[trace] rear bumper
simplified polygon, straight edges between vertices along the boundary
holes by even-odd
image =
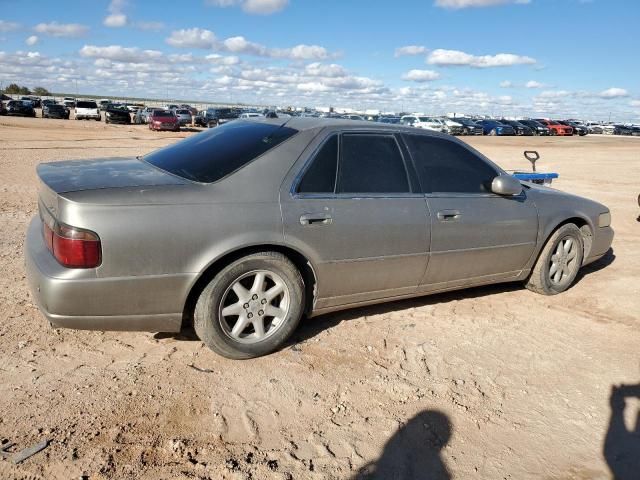
[[[177,124],[162,124],[158,125],[156,124],[152,124],[152,129],[160,131],[179,131],[181,125]]]
[[[190,286],[196,277],[192,274],[102,278],[97,276],[95,269],[69,269],[60,265],[47,250],[42,238],[40,217],[34,217],[29,226],[25,243],[25,256],[27,279],[34,301],[47,319],[54,327],[95,330],[146,331],[179,332],[181,327],[183,306]]]

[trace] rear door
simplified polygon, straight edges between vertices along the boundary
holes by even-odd
[[[491,192],[490,187],[493,178],[502,172],[460,141],[441,136],[405,134],[404,138],[411,155],[431,213],[431,249],[428,269],[421,283],[421,290],[435,290],[454,286],[515,277],[522,271],[533,253],[537,242],[538,222],[537,209],[524,190],[519,196],[500,196]]]
[[[397,296],[415,292],[425,271],[429,246],[429,219],[424,196],[418,191],[415,176],[411,177],[398,139],[394,134],[333,132],[322,135],[303,155],[297,165],[298,179],[283,186],[281,194],[285,241],[303,252],[312,260],[318,279],[316,308],[350,304],[373,299]]]

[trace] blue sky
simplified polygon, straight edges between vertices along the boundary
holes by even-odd
[[[43,86],[53,91],[89,93],[212,101],[307,106],[329,106],[416,111],[437,114],[452,112],[569,117],[640,121],[639,43],[640,0],[405,0],[208,0],[174,1],[154,0],[34,1],[0,0],[0,82]]]

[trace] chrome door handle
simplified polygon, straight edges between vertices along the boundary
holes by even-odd
[[[332,223],[332,219],[331,215],[323,213],[313,213],[309,214],[305,214],[300,217],[300,223],[303,225],[328,225]]]
[[[438,212],[437,213],[437,217],[439,220],[444,222],[455,221],[459,220],[461,218],[462,214],[460,211],[456,210],[443,210]]]

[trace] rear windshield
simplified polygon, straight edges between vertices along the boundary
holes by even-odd
[[[198,134],[159,150],[145,156],[144,160],[153,165],[171,173],[190,180],[205,183],[211,183],[219,180],[242,167],[254,159],[296,134],[298,130],[278,125],[239,121],[234,121]]]
[[[79,101],[76,105],[77,108],[82,108],[95,109],[97,108],[97,104],[94,102]]]
[[[61,110],[65,108],[61,105],[55,104],[50,104],[48,107],[49,110]]]
[[[166,111],[154,111],[153,114],[154,117],[174,117],[174,115],[172,112]]]
[[[180,114],[189,114],[191,113],[187,110],[177,110],[177,113]]]

